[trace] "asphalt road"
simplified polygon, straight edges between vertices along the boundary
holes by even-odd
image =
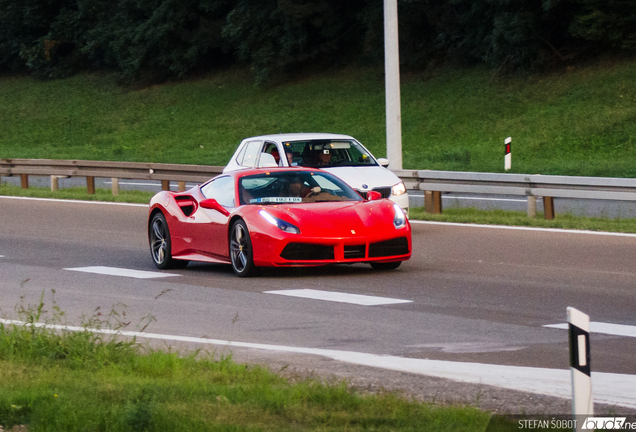
[[[75,325],[98,309],[105,314],[113,308],[126,312],[125,321],[131,321],[129,329],[139,328],[145,317],[155,317],[147,331],[171,335],[213,338],[223,340],[398,356],[402,358],[447,360],[457,362],[567,369],[569,365],[567,331],[542,326],[565,322],[567,305],[588,313],[593,321],[636,326],[636,237],[434,224],[413,223],[413,257],[396,271],[376,272],[366,265],[341,266],[313,269],[272,269],[252,279],[237,279],[227,265],[190,264],[186,269],[168,272],[176,277],[141,279],[64,270],[89,266],[103,266],[155,272],[147,247],[146,227],[147,207],[136,205],[114,205],[0,198],[0,316],[17,319],[14,309],[18,303],[35,304],[43,291],[50,308],[51,296],[66,313],[65,320]],[[636,338],[600,333],[592,336],[593,371],[636,375]],[[409,300],[409,303],[374,306],[365,306],[264,293],[268,290],[307,289]]]

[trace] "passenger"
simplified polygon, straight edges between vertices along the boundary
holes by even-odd
[[[293,152],[289,151],[287,151],[286,154],[289,166],[295,166],[298,164],[294,162],[294,156]]]

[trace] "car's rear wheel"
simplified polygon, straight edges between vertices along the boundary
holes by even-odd
[[[230,254],[233,271],[240,277],[247,277],[255,274],[257,269],[253,261],[253,250],[250,235],[244,220],[238,220],[231,226],[230,239]]]
[[[177,260],[172,257],[170,232],[164,215],[160,211],[153,216],[149,226],[149,239],[151,254],[154,263],[157,268],[161,269],[178,268],[182,268],[188,265],[188,260]]]
[[[396,261],[398,262],[385,262],[387,263],[376,262],[370,263],[371,267],[376,270],[392,270],[396,269],[400,266],[402,262],[400,261]]]

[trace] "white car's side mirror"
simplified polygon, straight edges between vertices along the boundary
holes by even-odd
[[[387,168],[389,164],[389,160],[385,158],[378,158],[377,161],[381,166]]]

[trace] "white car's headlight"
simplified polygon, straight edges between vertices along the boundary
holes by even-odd
[[[259,214],[267,221],[281,230],[288,233],[298,234],[300,232],[299,228],[294,225],[283,220],[275,217],[270,214],[264,210],[260,210]]]
[[[396,229],[398,229],[402,228],[406,226],[406,216],[404,212],[397,203],[393,205],[395,213],[394,220],[393,222]]]
[[[391,191],[393,196],[398,196],[403,194],[406,193],[406,188],[404,183],[402,182],[400,182],[392,187]]]

